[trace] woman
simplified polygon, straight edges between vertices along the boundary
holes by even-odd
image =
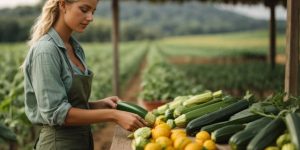
[[[85,58],[84,53],[80,45],[71,35],[73,31],[78,32],[83,32],[89,23],[93,21],[93,15],[99,0],[47,0],[44,6],[41,14],[32,29],[30,44],[31,48],[26,58],[23,66],[25,77],[25,111],[27,116],[32,123],[42,125],[40,136],[36,143],[35,148],[44,150],[57,149],[76,149],[80,150],[93,149],[93,145],[90,127],[90,124],[107,121],[111,121],[115,122],[125,129],[131,131],[135,130],[146,125],[146,123],[142,118],[135,114],[114,109],[119,98],[117,97],[110,97],[93,102],[88,102],[90,94],[91,84],[93,73],[89,71],[85,62]]]

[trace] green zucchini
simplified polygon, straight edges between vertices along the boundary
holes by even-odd
[[[145,119],[145,121],[149,123],[150,126],[154,125],[156,117],[150,112],[149,112],[143,108],[135,104],[128,102],[123,101],[119,101],[117,104],[117,105],[116,109],[119,110],[125,111],[129,112],[134,113]]]
[[[299,150],[300,148],[300,115],[296,113],[291,113],[287,114],[285,118],[286,124],[290,134],[292,143],[294,144],[297,150]]]
[[[233,100],[229,100],[227,101],[222,101],[214,103],[204,107],[202,107],[186,113],[187,114],[183,114],[175,119],[175,122],[176,126],[181,127],[185,127],[188,122],[192,120],[202,116],[209,113],[213,112],[230,105],[231,104],[237,101]]]
[[[215,141],[217,143],[223,143],[221,144],[227,143],[231,136],[240,131],[244,129],[245,127],[245,125],[241,124],[233,124],[235,125],[231,125],[225,126],[216,130],[212,132],[211,136],[213,141]]]
[[[183,114],[185,114],[194,110],[208,106],[208,105],[216,103],[221,101],[223,99],[219,98],[215,98],[217,99],[214,99],[205,103],[192,106],[180,106],[174,110],[174,117],[177,117]]]
[[[213,124],[208,125],[201,128],[201,130],[202,130],[206,131],[210,133],[214,131],[215,130],[216,130],[225,126],[237,124],[244,124],[258,119],[262,117],[261,116],[256,114],[250,114],[247,116],[242,117],[244,118],[239,118],[234,120],[224,121],[225,122],[220,122]]]
[[[272,119],[267,117],[263,117],[259,119],[246,124],[246,125],[245,129],[233,135],[229,140],[229,144],[232,150],[245,150],[248,144],[255,135],[267,124],[271,122],[272,120]]]
[[[229,105],[229,106],[223,108],[214,112],[210,113],[195,119],[188,123],[186,130],[188,135],[195,135],[203,126],[214,123],[222,121],[228,120],[230,116],[244,109],[248,108],[250,104],[249,101],[245,100],[239,100],[239,101]]]
[[[261,150],[270,145],[283,133],[286,128],[284,123],[282,119],[278,117],[279,118],[277,118],[273,120],[263,128],[262,129],[259,133],[254,136],[254,137],[250,142],[247,147],[247,150]]]

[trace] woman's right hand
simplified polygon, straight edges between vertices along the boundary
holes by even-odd
[[[123,128],[131,132],[133,132],[139,128],[147,126],[147,122],[142,118],[136,114],[124,111],[122,111],[116,110],[116,119],[115,119],[117,124],[118,124]]]

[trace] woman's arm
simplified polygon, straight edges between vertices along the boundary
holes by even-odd
[[[76,108],[72,107],[68,112],[65,121],[64,125],[68,126],[77,125],[86,125],[94,123],[109,121],[115,122],[125,129],[129,131],[134,131],[139,128],[142,127],[146,126],[147,124],[141,117],[135,114],[129,112],[121,111],[113,109],[101,109],[89,110]]]
[[[118,101],[120,101],[120,99],[116,96],[110,96],[112,97],[108,97],[104,99],[91,102],[89,102],[90,109],[106,109],[111,108],[115,109]]]

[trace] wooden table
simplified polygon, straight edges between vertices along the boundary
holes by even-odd
[[[131,150],[131,142],[132,140],[127,137],[130,133],[130,132],[125,130],[119,126],[117,125],[116,124],[115,131],[112,143],[110,150]],[[227,145],[217,145],[218,149],[219,150],[230,150],[230,147]]]

